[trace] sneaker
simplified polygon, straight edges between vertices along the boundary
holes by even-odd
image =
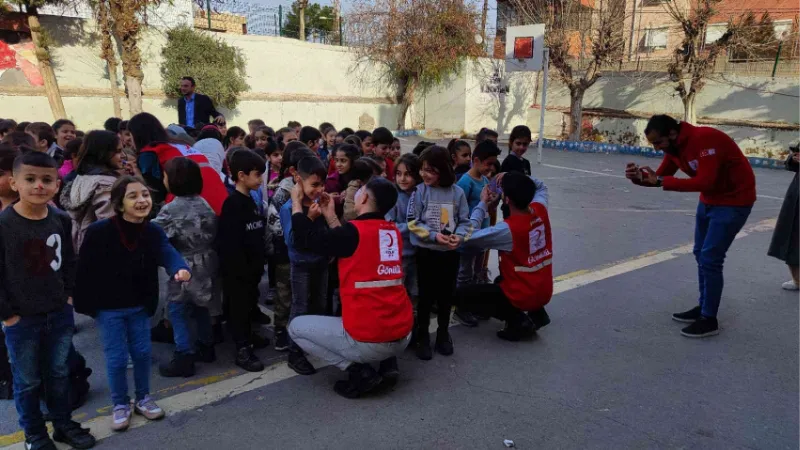
[[[245,346],[237,350],[235,364],[248,372],[259,372],[264,370],[264,364],[254,355],[252,346]]]
[[[195,362],[212,363],[216,361],[216,356],[215,349],[213,345],[206,345],[199,341],[195,343],[196,352],[195,352]]]
[[[438,330],[435,343],[435,351],[440,354],[447,356],[452,355],[454,352],[452,337],[450,336],[448,331]]]
[[[346,398],[353,399],[357,398],[371,391],[380,386],[383,380],[382,376],[377,372],[368,364],[353,363],[347,368],[348,376],[348,380],[341,380],[336,382],[333,389],[340,395]]]
[[[290,346],[288,333],[285,328],[276,328],[274,336],[274,350],[276,351],[283,352],[288,351]]]
[[[129,427],[132,413],[129,405],[116,405],[113,410],[112,419],[111,429],[114,431],[124,431]]]
[[[536,328],[533,322],[527,314],[521,313],[518,318],[519,319],[506,321],[503,329],[497,331],[496,335],[501,339],[512,342],[516,342],[532,336],[535,332]]]
[[[399,377],[399,369],[397,359],[397,357],[390,357],[380,362],[378,373],[380,374],[383,379],[383,385],[388,387],[396,384]]]
[[[81,427],[79,423],[70,420],[66,425],[55,429],[53,435],[53,440],[66,444],[75,449],[88,449],[93,447],[96,443],[95,438],[90,434],[89,430]]]
[[[316,369],[314,367],[308,360],[301,349],[294,347],[290,349],[288,359],[288,366],[293,370],[300,375],[311,375],[316,373]]]
[[[219,344],[224,342],[225,338],[224,337],[224,332],[222,323],[217,323],[213,325],[212,326],[212,330],[215,344]]]
[[[145,398],[135,403],[134,408],[134,412],[144,417],[149,420],[158,420],[164,417],[165,415],[164,411],[159,407],[151,397],[148,394]]]
[[[701,318],[697,320],[692,324],[682,329],[681,334],[686,337],[693,338],[701,338],[713,336],[719,334],[719,329],[717,319],[701,316]]]
[[[192,377],[195,373],[194,363],[196,358],[196,354],[182,354],[176,352],[170,362],[166,364],[161,364],[159,367],[159,372],[162,377],[174,378],[175,377]]]
[[[455,308],[454,316],[458,322],[465,326],[470,327],[478,327],[479,323],[472,313],[464,310],[460,308]]]
[[[251,322],[255,324],[264,325],[268,325],[272,323],[272,319],[259,308],[257,306],[255,310],[251,315]]]
[[[415,353],[418,359],[423,360],[431,360],[433,356],[430,342],[430,338],[428,334],[427,330],[423,331],[418,331],[418,335],[414,345],[415,347]]]
[[[796,291],[800,290],[800,286],[795,282],[792,280],[785,282],[782,285],[782,289],[789,291]]]
[[[270,346],[270,339],[261,336],[256,333],[252,333],[250,338],[250,342],[253,348],[258,349],[264,349]]]
[[[697,306],[685,312],[675,313],[672,315],[672,319],[679,322],[686,323],[693,323],[701,318],[701,306]]]
[[[538,330],[550,324],[551,322],[549,316],[543,307],[538,310],[528,312],[527,315],[532,322],[534,330]]]
[[[28,450],[57,450],[57,448],[46,432],[44,434],[26,437],[25,442],[25,448]]]

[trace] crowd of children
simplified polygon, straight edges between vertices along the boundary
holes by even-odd
[[[235,345],[234,364],[249,372],[265,369],[255,350],[271,345],[258,326],[274,322],[273,349],[288,352],[288,366],[301,375],[317,371],[307,356],[312,354],[348,373],[348,379],[335,383],[335,392],[352,399],[397,381],[397,355],[410,346],[421,360],[455,353],[449,329],[452,308],[458,321],[472,327],[493,316],[506,322],[498,337],[517,341],[550,322],[544,309],[552,293],[552,253],[546,186],[530,177],[530,164],[522,157],[532,138],[524,125],[512,130],[508,155],[500,166],[496,131],[481,129],[474,148],[466,141],[453,139],[447,148],[423,141],[411,153],[401,154],[401,143],[388,129],[338,131],[330,122],[313,127],[291,122],[276,131],[257,118],[247,128],[208,125],[198,130],[173,124],[165,128],[156,117],[143,112],[126,121],[110,118],[103,129],[81,134],[71,121],[21,123],[0,119],[0,311],[8,357],[16,405],[29,449],[53,449],[39,403],[44,399],[55,430],[52,438],[76,448],[91,448],[95,439],[70,418],[70,360],[81,357],[72,345],[73,311],[95,318],[101,335],[113,409],[111,428],[119,432],[128,428],[133,412],[154,421],[165,414],[150,395],[151,339],[175,342],[174,357],[158,366],[163,377],[191,377],[198,364],[216,361],[215,345],[224,340],[223,323]],[[488,269],[488,249],[501,251],[500,276],[492,284]],[[273,317],[266,316],[258,304],[266,270]],[[129,398],[126,369],[132,363],[135,399]],[[431,313],[437,316],[436,342],[431,346],[429,331]],[[497,225],[495,210],[502,200],[505,221]]]

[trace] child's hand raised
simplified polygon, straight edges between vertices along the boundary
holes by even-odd
[[[299,177],[296,177],[296,182],[291,192],[291,197],[293,204],[301,204],[303,200],[304,196],[304,190],[303,186],[302,181]]]
[[[313,202],[309,208],[308,217],[311,221],[313,221],[320,217],[323,213],[323,209],[322,208],[318,202]]]
[[[191,273],[188,270],[182,269],[175,274],[174,279],[177,281],[182,282],[186,282],[190,281],[191,277]]]

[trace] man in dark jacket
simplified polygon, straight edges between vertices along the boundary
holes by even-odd
[[[224,116],[216,110],[211,99],[207,96],[195,92],[196,88],[195,80],[191,77],[182,77],[180,85],[180,89],[182,96],[179,100],[178,107],[179,124],[195,128],[199,128],[198,124],[208,124],[212,121],[219,123],[225,120]],[[208,120],[210,116],[213,120]]]

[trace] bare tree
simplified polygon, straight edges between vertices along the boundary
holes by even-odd
[[[100,30],[101,40],[101,58],[106,61],[110,84],[112,98],[115,117],[122,117],[120,100],[117,69],[118,65],[114,48],[114,41],[112,33],[112,25],[109,13],[109,9],[108,0],[97,0],[93,5]]]
[[[683,37],[679,47],[674,50],[673,60],[668,66],[669,79],[676,83],[675,89],[684,104],[684,121],[696,124],[697,117],[695,104],[697,95],[705,86],[707,77],[714,71],[717,59],[731,49],[741,53],[757,52],[773,43],[775,38],[764,40],[763,35],[764,27],[757,25],[753,12],[745,12],[735,20],[731,19],[728,23],[727,30],[713,43],[706,42],[705,32],[709,23],[717,14],[717,6],[724,0],[693,0],[688,7],[682,8],[674,2],[665,3],[664,8],[680,27]],[[766,13],[761,19],[762,25],[772,21]]]
[[[478,31],[478,13],[462,0],[359,0],[353,6],[353,11],[348,18],[348,29],[350,45],[354,45],[360,62],[378,65],[383,79],[397,87],[396,99],[400,106],[397,125],[398,129],[404,128],[406,114],[417,92],[441,83],[465,68],[464,59],[485,55],[483,47],[474,41]]]
[[[306,41],[305,28],[305,11],[308,6],[309,0],[298,0],[299,18],[299,41]]]
[[[526,24],[541,23],[546,24],[545,46],[549,48],[550,56],[550,64],[555,70],[556,78],[570,90],[570,117],[567,137],[571,140],[580,140],[582,113],[582,104],[585,92],[598,81],[603,71],[622,59],[625,43],[623,29],[625,13],[625,0],[596,0],[592,3],[579,0],[509,0],[510,4],[515,11],[519,21]]]

